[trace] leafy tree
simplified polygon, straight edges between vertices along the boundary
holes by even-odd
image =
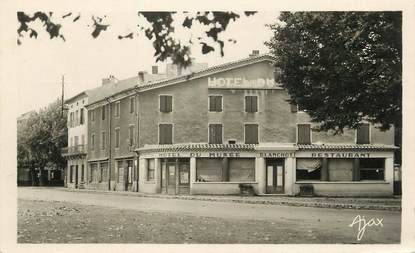
[[[194,39],[189,38],[188,43],[184,43],[174,38],[173,16],[176,12],[137,12],[138,16],[143,18],[151,25],[147,28],[141,24],[137,25],[137,32],[132,32],[126,35],[119,35],[117,39],[132,39],[140,34],[144,34],[148,39],[152,41],[155,52],[156,61],[164,61],[170,58],[174,64],[179,64],[185,67],[191,63],[191,58],[190,45],[195,43]],[[222,57],[224,53],[223,49],[225,44],[224,40],[219,39],[219,35],[226,30],[231,20],[235,21],[241,16],[233,12],[197,12],[192,14],[187,12],[182,12],[185,16],[183,21],[182,26],[189,29],[196,23],[202,24],[207,38],[196,37],[196,42],[201,44],[202,53],[206,54],[215,50],[215,45],[219,46]],[[24,12],[17,12],[17,18],[20,25],[17,31],[19,37],[17,40],[18,45],[21,45],[21,39],[27,32],[30,38],[37,38],[38,32],[31,24],[38,20],[43,23],[43,27],[50,36],[50,39],[59,38],[65,41],[65,38],[61,31],[62,24],[54,20],[53,12],[37,12],[32,15]],[[103,18],[93,15],[91,18],[93,22],[91,36],[96,39],[102,32],[107,30],[110,25],[103,22]],[[70,12],[60,17],[63,19],[72,19],[72,22],[76,22],[81,18],[81,14],[74,15]],[[244,15],[250,16],[256,13],[248,10]],[[228,42],[236,43],[235,39],[229,39]]]
[[[61,148],[66,147],[67,145],[67,131],[66,122],[67,120],[66,113],[62,114],[61,108],[60,106],[62,101],[58,100],[29,117],[25,122],[18,125],[18,163],[20,166],[25,165],[29,165],[32,170],[36,167],[40,169],[41,175],[44,175],[44,169],[48,166],[54,166],[58,168],[63,168],[65,165],[65,160],[61,155]],[[42,180],[40,183],[45,184]]]
[[[402,116],[402,78],[401,74],[402,68],[401,61],[402,57],[401,30],[402,18],[400,12],[283,12],[279,17],[278,22],[269,26],[274,33],[272,39],[267,44],[276,59],[276,67],[278,71],[277,79],[287,90],[291,97],[290,102],[298,104],[300,108],[306,109],[313,121],[320,123],[320,130],[333,130],[337,133],[342,133],[344,128],[356,128],[359,122],[366,120],[375,124],[382,130],[388,129],[393,125],[400,129]]]

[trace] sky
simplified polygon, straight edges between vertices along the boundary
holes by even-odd
[[[62,32],[66,39],[66,43],[59,39],[49,39],[49,35],[40,29],[41,23],[35,24],[41,31],[37,39],[31,39],[27,36],[21,39],[22,43],[16,50],[16,56],[19,64],[18,87],[18,96],[25,99],[18,99],[18,114],[38,109],[47,105],[61,96],[61,80],[63,74],[65,81],[65,99],[85,90],[100,86],[103,78],[113,75],[120,80],[137,75],[138,71],[146,71],[151,72],[151,65],[158,65],[160,70],[164,71],[166,63],[155,62],[154,51],[150,40],[141,34],[133,39],[119,40],[116,36],[138,31],[136,24],[146,25],[144,21],[138,18],[136,12],[87,13],[82,11],[80,20],[74,23],[69,19],[60,19],[65,13],[54,13],[53,17],[62,24]],[[224,51],[225,55],[221,57],[218,49],[208,55],[202,55],[199,44],[192,46],[192,55],[196,62],[202,62],[207,63],[211,66],[247,57],[255,49],[260,50],[260,54],[268,52],[268,48],[263,43],[272,37],[272,32],[264,25],[275,23],[278,17],[278,12],[260,12],[253,16],[247,17],[242,14],[240,19],[230,23],[227,29],[220,38],[226,41],[230,38],[237,40],[236,44],[230,43],[225,43]],[[183,41],[203,35],[199,26],[193,26],[191,31],[180,26],[184,15],[178,14],[175,18],[175,36]],[[92,28],[91,15],[105,16],[104,23],[110,24],[107,31],[103,31],[99,37],[95,39],[91,36]]]

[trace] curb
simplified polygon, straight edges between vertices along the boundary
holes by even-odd
[[[101,190],[80,189],[58,188],[53,188],[60,190],[69,192],[90,193],[106,194],[141,197],[150,198],[169,199],[192,200],[204,201],[225,202],[237,203],[256,204],[276,205],[287,206],[304,207],[327,208],[335,209],[366,210],[400,211],[401,211],[401,206],[399,201],[394,201],[398,205],[389,205],[375,204],[369,200],[367,204],[351,203],[335,203],[315,201],[275,200],[255,199],[244,199],[244,197],[234,198],[207,196],[196,195],[192,196],[186,195],[171,195],[149,194],[134,192],[105,191]],[[256,197],[259,198],[267,198],[265,197]]]

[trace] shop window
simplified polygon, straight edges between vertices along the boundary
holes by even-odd
[[[114,116],[116,117],[120,117],[120,101],[118,101],[115,103],[115,107]]]
[[[359,161],[360,175],[360,180],[384,180],[385,163],[385,159],[381,158],[368,158],[366,159],[360,159]]]
[[[173,143],[172,138],[172,124],[160,124],[159,127],[159,144],[171,144]]]
[[[328,159],[329,181],[352,181],[353,179],[353,169],[354,163],[353,159]]]
[[[236,159],[229,159],[229,181],[232,182],[254,182],[255,180],[255,159],[251,158],[240,158]]]
[[[222,144],[222,124],[210,124],[209,127],[209,144]]]
[[[127,166],[133,171],[132,174],[133,174],[133,178],[130,180],[132,180],[136,181],[138,178],[138,171],[134,168],[133,164],[134,166],[133,160],[128,160],[127,162]]]
[[[311,133],[310,124],[298,124],[297,127],[297,143],[300,144],[311,144]]]
[[[209,96],[209,111],[212,112],[221,112],[222,110],[222,96],[212,95],[213,96]]]
[[[117,175],[118,175],[117,180],[118,184],[120,182],[122,182],[124,181],[123,166],[123,161],[117,161]]]
[[[196,160],[196,181],[199,182],[222,182],[222,159],[214,158],[201,158]]]
[[[256,124],[245,124],[245,143],[248,144],[258,144],[258,125]]]
[[[105,105],[101,107],[101,119],[104,120],[105,120],[105,115],[106,117],[105,113],[106,115],[106,106]]]
[[[257,112],[258,110],[258,97],[256,96],[245,96],[245,112]]]
[[[366,123],[361,123],[363,124],[359,124],[356,130],[356,143],[359,144],[369,144],[370,142],[370,124]]]
[[[147,159],[147,179],[148,181],[152,181],[155,180],[155,159]]]
[[[160,111],[163,112],[171,112],[172,110],[172,96],[166,95],[160,95]]]
[[[130,100],[130,113],[134,113],[135,109],[135,97],[131,97]]]
[[[129,128],[129,145],[132,146],[134,145],[134,125],[130,125]]]
[[[120,144],[120,128],[116,128],[115,131],[115,148],[119,148]]]
[[[107,178],[108,168],[108,163],[106,162],[102,162],[104,163],[100,163],[100,169],[99,182],[105,181],[109,178]]]
[[[69,182],[72,183],[73,183],[73,173],[74,167],[75,166],[71,165],[69,171]]]
[[[296,160],[296,177],[297,181],[302,180],[321,180],[322,160],[320,159],[303,158],[299,158],[297,159]]]
[[[90,182],[94,181],[92,182],[97,182],[98,180],[98,168],[97,163],[91,163],[90,166],[90,176],[89,180]]]
[[[105,150],[106,144],[106,134],[104,130],[101,134],[101,150]]]

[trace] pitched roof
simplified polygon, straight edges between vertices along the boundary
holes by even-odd
[[[79,97],[84,96],[82,95],[87,96],[91,95],[90,94],[90,90],[85,90],[87,91],[83,91],[69,98],[64,101],[66,105],[67,104],[70,103],[75,100]]]
[[[117,82],[104,85],[90,90],[90,95],[88,101],[89,105],[104,99],[110,96],[119,92],[133,87],[137,85],[138,83],[138,76],[135,76],[130,78],[122,80]]]
[[[326,150],[335,151],[356,150],[372,151],[374,151],[391,150],[397,149],[399,148],[393,145],[379,144],[297,144],[298,149],[301,150],[307,150],[328,151]]]

